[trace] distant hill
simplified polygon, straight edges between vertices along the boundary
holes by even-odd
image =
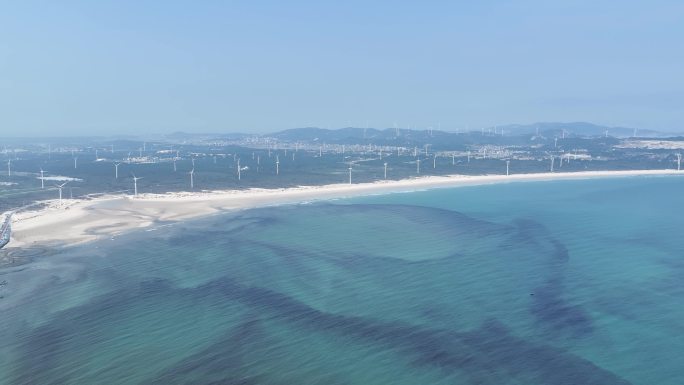
[[[506,135],[535,135],[538,131],[540,135],[558,137],[562,136],[564,130],[566,136],[592,137],[605,136],[607,130],[609,136],[625,138],[634,136],[635,130],[638,137],[659,137],[672,136],[675,134],[669,133],[665,133],[652,130],[638,129],[622,127],[611,127],[593,124],[586,122],[572,122],[568,123],[550,122],[542,122],[533,124],[521,125],[515,124],[497,127],[498,130],[503,129]]]

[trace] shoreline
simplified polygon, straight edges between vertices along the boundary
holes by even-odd
[[[138,197],[106,195],[88,200],[67,200],[60,207],[57,200],[45,201],[47,207],[34,211],[17,213],[12,225],[13,229],[11,241],[6,247],[53,246],[72,245],[112,237],[131,230],[149,227],[160,221],[175,222],[202,217],[217,213],[276,205],[384,194],[408,192],[440,188],[449,188],[514,182],[567,180],[648,176],[684,175],[684,171],[670,170],[627,170],[623,171],[588,171],[561,173],[542,173],[503,175],[483,175],[475,176],[463,175],[431,176],[407,179],[354,184],[337,184],[276,189],[261,189],[188,192],[176,192],[164,194],[143,194]]]

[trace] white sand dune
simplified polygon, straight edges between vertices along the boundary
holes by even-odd
[[[433,176],[393,181],[383,181],[371,183],[310,186],[282,189],[261,189],[197,192],[182,192],[159,195],[143,194],[135,198],[128,196],[105,196],[90,200],[64,200],[61,207],[57,201],[47,201],[47,207],[40,210],[16,214],[13,226],[13,238],[9,246],[20,247],[36,244],[53,245],[79,243],[112,236],[133,229],[151,226],[157,221],[177,221],[204,216],[223,211],[318,200],[436,188],[465,186],[522,181],[534,181],[639,176],[684,175],[676,170],[630,170],[626,171],[595,171],[564,173],[538,173],[532,174],[467,176],[463,175]]]

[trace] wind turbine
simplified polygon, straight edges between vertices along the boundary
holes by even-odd
[[[8,159],[7,165],[8,167],[8,177],[11,176],[11,159]]]
[[[59,203],[61,207],[62,201],[62,190],[64,186],[69,182],[67,181],[60,185],[55,185],[59,190]]]
[[[115,169],[115,179],[118,179],[118,168],[121,163],[114,163]]]
[[[238,180],[241,180],[241,171],[240,160],[238,157],[237,162],[237,170]]]
[[[41,177],[40,176],[41,182],[41,189],[44,189],[44,171],[41,167],[40,171]]]
[[[433,169],[437,168],[436,167],[436,160],[437,154],[435,154],[433,158]]]
[[[143,177],[136,177],[134,173],[133,175],[134,185],[134,195],[136,198],[138,194],[137,183],[137,182],[139,179],[143,179]]]
[[[456,154],[452,153],[452,165],[455,165],[455,155]]]
[[[349,173],[349,183],[351,186],[352,182],[352,165],[351,162],[348,169]]]
[[[467,153],[467,162],[470,163],[471,155],[470,149]]]
[[[554,156],[551,156],[551,161],[550,172],[554,172],[554,168],[555,158]]]
[[[509,176],[509,170],[510,160],[506,160],[506,175]]]
[[[420,174],[420,159],[417,159],[416,164],[417,162],[417,174]]]
[[[683,154],[679,153],[677,155],[677,170],[680,171],[681,169],[681,163],[682,155]]]
[[[386,161],[384,164],[384,179],[387,179],[387,168],[388,164]]]
[[[191,189],[194,189],[194,168],[189,172],[190,178],[190,185]]]
[[[276,164],[276,175],[279,175],[279,158],[277,155]]]
[[[173,160],[173,164],[174,172],[178,171],[177,170],[176,164],[177,158],[178,157],[174,157]]]
[[[77,163],[78,157],[74,157],[74,169],[77,169]]]

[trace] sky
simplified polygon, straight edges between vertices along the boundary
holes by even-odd
[[[678,0],[562,1],[504,0],[462,1],[174,1],[128,0],[68,1],[0,0],[0,136],[145,134],[174,132],[245,132],[262,133],[307,126],[334,128],[350,126],[436,128],[453,131],[516,123],[589,121],[597,124],[684,132],[684,2]]]

